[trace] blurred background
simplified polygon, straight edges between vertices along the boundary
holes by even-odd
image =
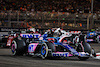
[[[87,30],[92,28],[96,28],[100,27],[100,0],[0,0],[0,27],[4,27],[19,28],[33,28],[46,29],[50,28],[59,27],[65,29],[72,29],[83,30]]]

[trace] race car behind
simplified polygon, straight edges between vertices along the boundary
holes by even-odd
[[[95,42],[100,43],[100,35],[96,34],[98,33],[94,31],[91,31],[87,33],[86,38],[87,42]]]

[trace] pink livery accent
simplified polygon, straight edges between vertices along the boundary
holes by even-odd
[[[30,43],[28,47],[28,52],[31,53],[35,52],[35,50],[37,46],[39,43]]]
[[[24,34],[20,34],[21,38],[23,35]]]
[[[100,36],[99,37],[100,39]]]
[[[93,41],[93,39],[87,39],[87,41]]]
[[[68,56],[74,56],[72,54],[68,54]]]

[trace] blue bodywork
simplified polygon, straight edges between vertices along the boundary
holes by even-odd
[[[43,41],[47,42],[51,40],[54,40],[53,43],[53,44],[62,46],[70,51],[73,56],[80,56],[84,57],[85,56],[89,56],[89,54],[84,54],[86,53],[83,54],[78,52],[72,47],[67,43],[63,43],[59,42],[60,37],[48,37],[48,34],[44,34],[41,36],[43,39]],[[65,53],[61,52],[63,53],[54,53],[53,56],[61,56],[59,55],[64,56],[65,54],[66,58],[69,54],[70,53]],[[53,41],[51,41],[51,42],[52,42]]]
[[[96,36],[98,34],[94,31],[92,32],[88,32],[87,34],[87,38]]]
[[[91,31],[93,32],[88,32],[86,38],[87,38],[87,42],[96,42],[97,34],[95,31]]]

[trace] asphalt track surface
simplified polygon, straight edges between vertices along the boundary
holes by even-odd
[[[37,57],[22,56],[12,56],[11,50],[7,48],[0,48],[0,67],[100,67],[100,60],[91,58],[87,59],[89,60],[84,61],[80,60],[76,57],[70,57],[62,59],[63,58],[59,58],[53,59],[55,58],[51,59],[47,59],[43,60],[41,58]],[[95,49],[96,52],[100,52],[100,44],[94,43],[90,43],[91,47]]]

